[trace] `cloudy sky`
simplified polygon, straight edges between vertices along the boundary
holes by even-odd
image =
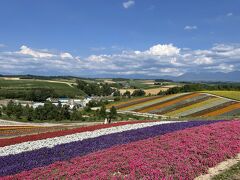
[[[90,0],[86,1],[70,0],[43,0],[39,1],[25,0],[0,0],[0,74],[27,74],[50,75],[97,76],[101,75],[128,76],[137,75],[146,76],[178,76],[187,72],[222,72],[229,73],[240,69],[240,0],[203,0],[199,1],[185,0],[109,0]]]

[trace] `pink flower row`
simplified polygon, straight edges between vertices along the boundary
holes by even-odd
[[[238,153],[240,153],[240,121],[225,121],[187,129],[170,133],[160,136],[123,145],[120,145],[81,157],[74,158],[69,161],[57,162],[46,167],[36,168],[29,171],[22,172],[13,176],[6,177],[3,179],[54,179],[67,178],[69,177],[79,179],[136,179],[159,179],[163,178],[168,179],[191,179],[207,171],[209,167],[211,167],[226,159],[234,156]]]

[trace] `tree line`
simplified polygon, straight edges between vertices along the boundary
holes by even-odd
[[[120,91],[118,90],[116,90],[113,94],[113,96],[121,96],[131,98],[131,96],[135,97],[140,96],[145,96],[146,94],[144,90],[138,89],[136,91],[135,89],[132,93],[129,91],[128,90],[126,91],[121,95]]]
[[[48,97],[58,97],[58,95],[55,91],[54,89],[42,88],[31,89],[17,90],[11,89],[6,91],[5,89],[1,89],[0,87],[0,97],[8,99],[19,99],[32,101],[41,102],[45,101]]]
[[[113,88],[107,83],[88,83],[82,80],[77,80],[77,88],[83,91],[88,95],[91,96],[91,95],[102,96],[107,96],[111,95],[116,96],[121,96],[121,94],[119,90]],[[131,95],[130,91],[127,91],[122,95],[127,97],[136,96],[144,96],[146,92],[140,89],[136,89]]]
[[[92,113],[90,108],[88,105],[84,110],[80,110],[76,108],[70,109],[71,108],[67,105],[63,105],[60,103],[57,105],[55,105],[50,102],[49,101],[45,102],[43,106],[39,106],[36,108],[31,107],[27,104],[26,106],[22,106],[20,103],[16,103],[10,100],[6,106],[0,107],[0,116],[6,115],[9,118],[20,120],[34,121],[38,120],[39,121],[48,121],[52,120],[59,121],[67,120],[76,121],[84,121],[88,119],[83,116],[84,112],[88,112]],[[94,116],[99,116],[101,120],[107,118],[111,120],[116,119],[117,115],[117,111],[115,107],[114,106],[111,108],[109,113],[106,112],[106,108],[105,105],[102,105],[101,109],[95,112]]]
[[[38,120],[54,120],[59,121],[63,120],[72,119],[72,113],[70,113],[69,106],[65,105],[61,105],[61,103],[60,102],[57,106],[48,101],[44,103],[44,105],[43,106],[39,106],[36,108],[35,109],[27,104],[26,106],[22,106],[20,103],[16,103],[12,101],[9,101],[7,105],[2,107],[2,113],[6,114],[9,118],[21,119],[24,118],[29,121]]]
[[[105,83],[89,83],[85,81],[81,80],[77,80],[76,82],[77,84],[77,88],[83,91],[88,95],[90,96],[94,95],[99,96],[108,96],[112,94],[115,90],[116,89],[111,88],[111,86],[109,84]]]

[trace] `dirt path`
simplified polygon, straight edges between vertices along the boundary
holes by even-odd
[[[63,81],[59,81],[45,80],[35,80],[38,81],[42,81],[55,83],[59,83],[66,84],[71,87],[73,87],[73,84],[76,85],[76,83],[72,83]]]
[[[221,173],[225,170],[229,169],[232,166],[238,163],[239,161],[240,163],[240,152],[235,158],[229,159],[220,163],[216,166],[212,168],[211,167],[208,171],[208,174],[202,175],[194,179],[195,180],[209,180],[213,178],[215,176]]]

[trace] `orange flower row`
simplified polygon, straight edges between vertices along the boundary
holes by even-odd
[[[201,95],[197,93],[193,93],[191,94],[187,94],[189,95],[182,96],[178,98],[176,98],[167,102],[154,105],[149,106],[142,109],[137,110],[137,112],[145,113],[148,112],[155,110],[171,105],[182,101],[187,99],[195,97]]]
[[[231,105],[221,108],[223,109],[215,109],[217,110],[201,115],[204,117],[214,116],[218,116],[231,111],[238,109],[240,109],[240,103],[236,103]]]

